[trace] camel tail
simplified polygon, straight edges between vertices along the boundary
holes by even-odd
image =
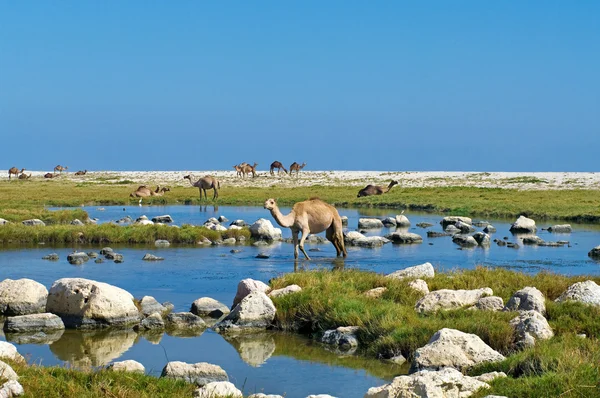
[[[217,181],[217,185],[218,189],[221,189],[221,186],[220,181]]]

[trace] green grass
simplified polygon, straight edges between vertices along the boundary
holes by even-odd
[[[506,178],[502,180],[505,183],[510,183],[508,184],[516,183],[533,184],[542,183],[547,184],[548,182],[547,180],[538,178],[533,176],[520,176],[518,177]]]

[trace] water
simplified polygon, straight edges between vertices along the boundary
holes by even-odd
[[[415,245],[388,245],[375,249],[348,247],[348,258],[343,263],[335,259],[335,250],[331,244],[307,245],[307,249],[320,248],[320,252],[310,252],[312,260],[294,262],[292,244],[278,243],[268,247],[235,246],[241,253],[231,253],[232,246],[191,247],[183,246],[157,249],[153,246],[110,246],[125,257],[125,262],[118,264],[107,261],[101,264],[89,262],[82,266],[72,266],[66,262],[66,256],[75,249],[100,250],[100,246],[51,247],[42,245],[27,249],[7,247],[0,251],[0,279],[30,278],[50,287],[55,280],[65,277],[81,277],[105,282],[125,289],[137,297],[151,295],[161,302],[170,301],[175,305],[175,311],[189,311],[191,303],[199,297],[209,296],[229,305],[232,301],[239,280],[249,277],[267,282],[272,278],[294,270],[324,268],[329,269],[342,265],[384,273],[429,261],[439,270],[474,267],[480,265],[508,267],[527,272],[549,271],[564,274],[599,274],[600,266],[586,255],[588,251],[600,243],[600,228],[596,225],[573,225],[573,234],[561,235],[539,230],[537,235],[548,241],[569,240],[571,247],[539,247],[522,245],[519,238],[509,233],[510,220],[488,220],[499,230],[492,237],[520,243],[520,249],[500,247],[493,243],[489,249],[462,250],[447,237],[427,239],[426,230],[415,226],[420,221],[434,224],[431,230],[441,231],[439,214],[406,213],[413,225],[407,230],[423,235],[424,243]],[[83,333],[68,331],[34,343],[17,336],[5,336],[7,340],[17,343],[19,351],[31,361],[49,365],[66,363],[79,367],[102,366],[116,360],[134,359],[145,365],[149,374],[158,375],[168,360],[216,363],[224,368],[238,388],[244,387],[246,392],[286,393],[288,397],[304,397],[310,394],[325,393],[340,397],[362,397],[369,387],[380,385],[405,371],[387,363],[353,357],[342,357],[326,350],[322,346],[301,337],[271,333],[229,341],[208,329],[199,336],[140,335],[132,331]],[[201,224],[210,217],[226,216],[230,220],[241,218],[250,223],[261,217],[269,219],[275,224],[268,211],[258,207],[169,206],[161,207],[132,206],[126,207],[84,208],[101,222],[113,221],[128,215],[134,219],[142,215],[153,216],[171,214],[176,224]],[[395,210],[341,209],[339,214],[349,216],[349,229],[356,229],[358,218],[365,216],[394,216]],[[148,252],[164,257],[162,262],[145,262],[140,259]],[[59,262],[44,261],[40,257],[53,252],[59,253]],[[367,235],[383,235],[394,230],[385,228],[381,230],[371,231]],[[260,251],[271,255],[267,260],[255,258]],[[539,229],[557,222],[538,223]],[[283,229],[284,237],[290,237],[289,229]],[[281,208],[285,215],[290,209]]]

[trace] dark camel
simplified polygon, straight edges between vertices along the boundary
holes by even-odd
[[[368,196],[375,195],[380,195],[389,192],[390,190],[393,186],[398,184],[398,181],[392,180],[388,186],[387,187],[383,186],[368,185],[364,188],[360,190],[357,196],[358,197]]]
[[[44,178],[50,178],[50,179],[55,177],[55,175],[51,173],[46,173],[44,176]]]
[[[85,175],[87,172],[87,170],[81,171],[82,170],[78,171],[74,174],[77,176]]]
[[[18,179],[22,180],[23,179],[28,179],[30,178],[32,174],[26,175],[25,173],[21,173],[18,177]]]
[[[206,200],[207,198],[206,189],[214,189],[213,201],[218,198],[218,189],[220,189],[220,182],[214,177],[210,176],[206,176],[201,178],[194,182],[193,177],[190,173],[190,175],[184,176],[184,179],[188,179],[191,185],[199,188],[200,196],[200,200],[202,200],[202,191]]]
[[[271,164],[270,169],[270,174],[273,175],[274,175],[274,169],[278,169],[278,174],[280,174],[282,168],[286,175],[288,172],[281,162],[277,161],[275,161]]]
[[[299,171],[303,169],[306,165],[306,163],[304,163],[301,165],[300,165],[296,162],[294,162],[290,167],[290,169],[289,174],[292,175],[293,171],[297,171],[296,172],[297,177],[299,175]]]

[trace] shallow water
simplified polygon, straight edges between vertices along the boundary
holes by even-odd
[[[313,260],[293,262],[293,245],[284,242],[261,248],[250,246],[219,246],[201,247],[183,246],[157,249],[153,246],[111,246],[124,256],[125,262],[118,264],[107,261],[101,264],[89,262],[82,266],[73,266],[67,263],[66,256],[75,249],[98,250],[100,246],[53,247],[42,245],[27,249],[5,247],[0,253],[0,279],[32,278],[49,288],[55,280],[64,277],[82,277],[105,282],[124,288],[136,297],[151,295],[161,302],[170,301],[175,305],[175,311],[188,311],[192,302],[201,296],[210,296],[229,305],[232,301],[239,280],[249,277],[267,282],[271,278],[293,270],[340,267],[354,267],[384,273],[429,261],[439,270],[474,267],[480,264],[513,268],[527,272],[549,271],[564,274],[599,274],[600,265],[589,258],[586,253],[600,242],[600,228],[596,225],[573,225],[573,234],[561,235],[539,230],[537,235],[548,241],[569,240],[572,247],[539,247],[522,245],[519,238],[509,233],[510,220],[488,220],[499,230],[491,237],[517,242],[522,246],[517,250],[493,244],[489,249],[462,250],[447,237],[427,238],[425,229],[414,226],[420,222],[432,222],[431,230],[441,231],[440,221],[443,216],[432,214],[406,213],[413,225],[407,230],[423,235],[424,243],[414,245],[388,245],[375,249],[349,247],[346,261],[335,260],[335,250],[331,244],[307,245],[307,250],[317,248],[322,251],[309,252]],[[101,366],[116,360],[133,359],[140,361],[150,374],[159,374],[168,360],[215,363],[224,368],[238,387],[244,386],[246,392],[287,393],[287,397],[303,397],[312,393],[327,393],[340,397],[362,397],[369,387],[380,385],[404,370],[379,361],[340,357],[303,338],[275,333],[238,341],[229,341],[209,330],[198,336],[184,338],[165,334],[141,336],[134,332],[88,333],[68,331],[60,336],[51,336],[52,343],[31,344],[14,336],[7,336],[9,340],[23,343],[17,349],[31,360],[48,365],[66,363],[78,366]],[[210,217],[226,216],[231,221],[239,218],[251,222],[262,217],[274,221],[267,210],[257,207],[169,206],[161,207],[132,206],[128,207],[83,208],[102,222],[113,221],[128,215],[134,219],[144,214],[151,217],[170,213],[176,224],[201,224]],[[392,216],[398,213],[392,209],[340,209],[340,214],[349,217],[349,229],[355,230],[360,216]],[[164,262],[145,262],[140,259],[148,252],[164,257]],[[40,258],[52,252],[58,253],[61,259],[55,263]],[[395,229],[370,230],[369,235],[383,235]],[[256,259],[258,252],[270,254],[269,259]],[[539,229],[557,222],[538,222]],[[289,229],[283,229],[284,237],[290,237]],[[240,253],[230,253],[232,248],[240,249]],[[284,215],[290,209],[282,208]]]

